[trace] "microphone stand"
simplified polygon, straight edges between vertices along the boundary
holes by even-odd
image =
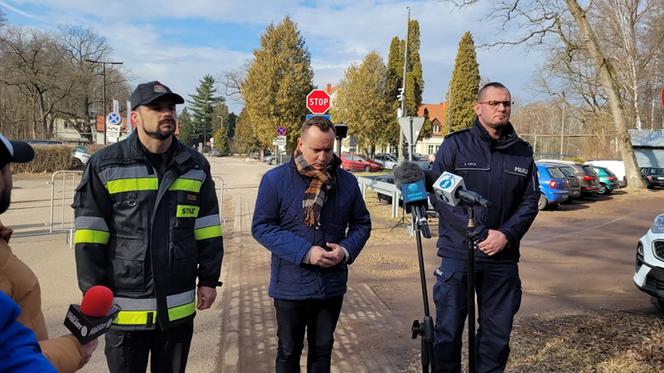
[[[418,336],[422,336],[421,343],[421,353],[422,371],[425,373],[436,371],[433,346],[434,328],[433,320],[430,314],[429,302],[424,261],[421,235],[427,238],[431,238],[431,233],[427,221],[426,215],[421,206],[411,206],[412,220],[412,226],[416,236],[419,268],[422,292],[424,312],[424,316],[422,321],[414,320],[412,327],[412,339],[416,339]]]
[[[475,271],[474,254],[476,237],[478,233],[475,229],[474,212],[473,205],[465,207],[468,219],[466,232],[467,252],[467,294],[468,324],[468,372],[475,373],[475,359],[476,355],[475,348]]]

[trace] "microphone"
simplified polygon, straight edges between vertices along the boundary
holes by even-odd
[[[85,344],[95,339],[109,330],[117,314],[120,310],[119,306],[113,303],[113,293],[108,287],[97,285],[88,289],[84,295],[80,306],[71,304],[65,318],[64,325],[77,339],[81,344]]]
[[[460,204],[474,206],[491,207],[491,202],[485,199],[477,193],[467,190],[464,183],[463,178],[459,176],[446,171],[433,183],[433,189],[436,197],[445,203],[452,206],[456,206]]]
[[[421,168],[415,163],[407,161],[403,161],[399,166],[395,167],[394,172],[394,178],[396,187],[400,189],[402,196],[404,205],[408,212],[412,212],[419,227],[421,228],[422,234],[425,238],[431,238],[431,234],[428,225],[426,217],[426,208],[428,200],[428,196],[425,185],[425,176]]]

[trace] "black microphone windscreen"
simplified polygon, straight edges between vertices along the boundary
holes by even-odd
[[[394,173],[395,184],[399,189],[402,183],[412,183],[416,182],[420,180],[424,180],[424,174],[421,168],[415,163],[408,161],[404,161],[396,167],[395,166]]]

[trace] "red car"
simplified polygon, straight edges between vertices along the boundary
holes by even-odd
[[[343,153],[341,157],[342,163],[341,167],[346,170],[352,171],[356,171],[375,172],[380,171],[384,168],[381,164],[371,160],[368,160],[361,156],[353,153]]]

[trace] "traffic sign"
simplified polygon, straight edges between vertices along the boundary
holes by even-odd
[[[286,128],[282,126],[278,126],[280,127],[277,127],[277,135],[280,136],[285,136],[286,134]]]
[[[399,123],[402,134],[406,137],[408,144],[414,145],[417,140],[420,131],[426,118],[420,117],[413,117],[409,116],[399,118]]]
[[[286,141],[286,136],[276,136],[273,141],[273,145],[275,145],[279,147],[285,147],[286,145],[287,139]]]
[[[121,116],[117,113],[113,112],[107,115],[106,121],[107,125],[117,125],[121,124],[122,120]]]
[[[329,94],[325,90],[321,89],[314,89],[307,95],[306,100],[306,105],[309,110],[313,114],[325,114],[329,110],[331,103],[331,99]]]

